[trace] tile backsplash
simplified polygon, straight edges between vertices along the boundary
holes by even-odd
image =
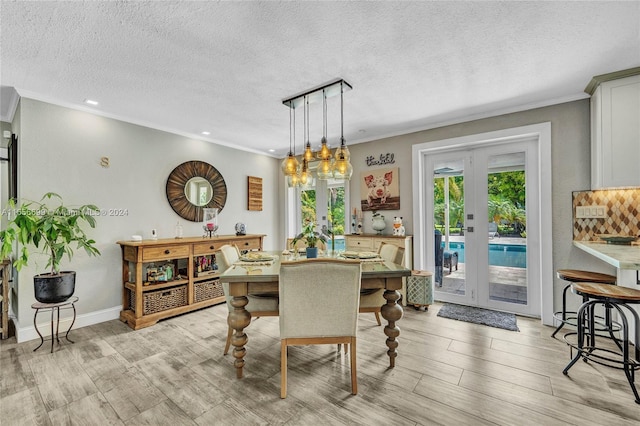
[[[640,235],[640,188],[619,189],[586,191],[576,191],[572,193],[573,223],[573,240],[578,241],[592,241],[599,240],[596,234]],[[583,206],[602,206],[606,208],[605,218],[576,218],[576,208]]]

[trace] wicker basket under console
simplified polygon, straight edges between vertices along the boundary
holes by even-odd
[[[216,280],[204,281],[194,283],[194,302],[199,302],[223,296],[224,295],[222,285],[216,278]]]

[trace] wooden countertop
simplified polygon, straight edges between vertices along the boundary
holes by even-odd
[[[616,267],[621,269],[640,270],[640,245],[622,245],[608,244],[604,242],[582,241],[573,241],[573,245],[590,254]]]
[[[265,237],[267,234],[248,234],[244,235],[222,235],[211,237],[196,237],[172,238],[158,239],[154,240],[150,239],[145,239],[140,241],[122,240],[115,243],[123,246],[143,247],[150,246],[159,246],[173,244],[185,244],[205,242],[203,243],[214,242],[222,240],[236,240],[259,237]]]

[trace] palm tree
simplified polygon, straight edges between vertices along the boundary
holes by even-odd
[[[497,224],[499,224],[502,218],[506,216],[511,208],[512,204],[510,201],[498,195],[489,194],[488,203],[488,215],[489,219]]]

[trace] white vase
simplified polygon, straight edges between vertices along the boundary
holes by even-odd
[[[386,228],[386,224],[384,220],[384,216],[380,215],[381,216],[376,216],[372,217],[372,227],[377,233],[378,234],[382,234],[382,231]]]

